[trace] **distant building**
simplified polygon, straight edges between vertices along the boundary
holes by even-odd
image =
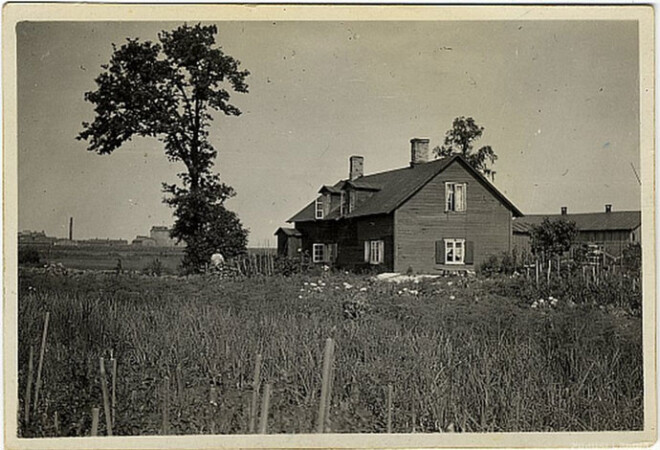
[[[131,245],[138,246],[151,247],[155,247],[158,245],[156,240],[150,237],[146,236],[137,236],[131,243]]]
[[[27,231],[23,231],[18,233],[18,241],[19,245],[30,245],[49,246],[54,244],[57,239],[58,238],[47,236],[44,231],[38,232],[34,232],[29,230]]]
[[[123,239],[110,239],[108,238],[104,239],[95,238],[91,239],[75,241],[79,244],[77,245],[90,246],[117,246],[128,245],[128,241]]]
[[[512,228],[514,246],[523,251],[530,251],[530,232],[533,226],[538,225],[546,218],[552,220],[563,219],[575,223],[578,231],[577,241],[584,244],[597,245],[606,252],[614,256],[619,256],[628,245],[640,242],[641,224],[641,211],[612,211],[612,206],[607,204],[603,212],[569,214],[566,207],[561,207],[561,214],[547,215],[528,215],[514,220]]]
[[[176,240],[170,237],[170,228],[163,226],[153,226],[150,231],[150,237],[156,241],[156,245],[160,247],[182,247],[185,245],[182,243],[177,244]]]

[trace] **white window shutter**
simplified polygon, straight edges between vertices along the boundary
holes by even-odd
[[[370,258],[370,242],[368,241],[364,241],[364,261],[368,263],[370,261],[369,256]]]
[[[380,240],[382,241],[378,241],[378,263],[383,263],[384,259],[384,241]]]

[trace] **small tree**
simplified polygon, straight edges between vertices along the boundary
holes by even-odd
[[[229,103],[229,88],[244,94],[249,90],[245,81],[249,71],[239,69],[240,63],[215,45],[216,26],[184,25],[170,32],[164,31],[159,34],[159,43],[130,39],[120,47],[115,47],[109,64],[103,65],[104,72],[96,78],[97,90],[85,93],[85,99],[95,105],[95,120],[91,123],[83,123],[83,130],[77,138],[89,141],[88,150],[103,154],[110,154],[134,136],[155,137],[163,143],[169,160],[183,162],[187,171],[178,175],[183,186],[163,184],[163,190],[167,195],[164,201],[173,208],[176,219],[171,236],[187,244],[184,265],[191,270],[201,269],[210,256],[207,246],[220,241],[229,233],[247,235],[234,215],[229,215],[223,203],[235,194],[233,189],[220,181],[219,175],[211,171],[218,153],[208,139],[214,111],[233,116],[239,116],[241,110]],[[231,253],[245,251],[245,239],[232,239],[232,243],[238,246],[224,251]],[[232,224],[233,230],[222,230],[223,225]],[[209,233],[219,233],[215,237]]]
[[[530,231],[531,245],[532,253],[547,258],[560,255],[569,250],[577,237],[578,231],[575,222],[559,219],[552,220],[546,217],[539,225],[532,226]]]
[[[471,166],[486,176],[494,179],[495,172],[488,166],[494,164],[498,157],[490,146],[484,146],[475,151],[474,146],[475,141],[481,138],[484,128],[476,124],[473,118],[461,116],[453,120],[452,128],[445,135],[444,145],[435,148],[434,151],[437,157],[446,157],[456,154],[461,154],[468,162]]]

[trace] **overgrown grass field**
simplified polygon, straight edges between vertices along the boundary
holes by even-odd
[[[332,432],[385,432],[387,385],[393,385],[392,430],[396,433],[454,431],[458,432],[638,430],[643,426],[642,332],[640,318],[615,310],[551,299],[532,307],[509,278],[450,277],[397,284],[342,272],[227,280],[212,276],[158,277],[88,273],[71,276],[24,269],[19,272],[19,434],[26,437],[55,436],[54,412],[58,414],[57,434],[69,436],[89,435],[92,407],[101,407],[99,434],[105,433],[98,357],[117,358],[117,411],[114,435],[159,434],[162,426],[162,388],[165,375],[170,379],[169,432],[175,434],[210,433],[247,433],[256,354],[263,354],[262,383],[273,383],[268,425],[270,433],[314,433],[320,393],[324,341],[331,336],[337,345],[328,425]],[[22,420],[30,345],[38,355],[46,310],[50,315],[39,404],[28,425]]]

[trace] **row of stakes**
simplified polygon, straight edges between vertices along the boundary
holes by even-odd
[[[327,338],[325,345],[322,378],[321,394],[316,425],[316,432],[321,433],[328,431],[330,403],[334,373],[335,343],[332,338]],[[272,383],[265,384],[261,403],[259,423],[257,428],[257,411],[259,400],[262,359],[262,354],[257,354],[254,375],[252,383],[252,393],[249,423],[249,432],[263,434],[268,433],[268,418],[272,388]],[[107,436],[112,436],[116,410],[116,389],[117,359],[111,356],[111,390],[106,379],[106,363],[103,357],[99,358],[100,379]],[[39,397],[50,313],[46,312],[45,317],[35,385],[32,411],[36,411]],[[24,421],[27,426],[30,421],[32,388],[34,373],[34,347],[30,346],[28,369],[28,377],[25,395],[24,412]],[[167,375],[163,381],[162,422],[162,434],[169,434],[169,379]],[[92,411],[92,419],[91,436],[98,436],[100,410],[97,406]],[[392,385],[388,389],[388,409],[387,430],[391,432],[391,409]],[[59,418],[56,411],[53,418],[56,435],[59,435]]]

